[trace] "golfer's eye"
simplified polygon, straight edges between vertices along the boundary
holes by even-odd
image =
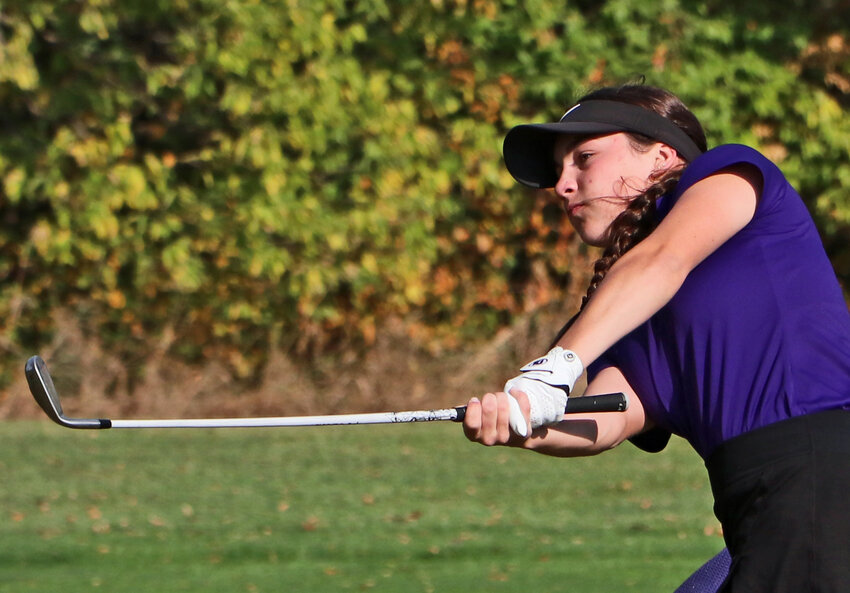
[[[591,157],[593,153],[586,151],[582,151],[577,154],[576,159],[576,163],[580,165],[586,163]]]

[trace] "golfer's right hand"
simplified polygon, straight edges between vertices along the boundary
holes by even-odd
[[[485,394],[480,398],[472,398],[467,404],[463,427],[464,433],[469,440],[489,446],[498,445],[521,446],[530,432],[528,429],[530,408],[527,396],[523,393],[515,390],[513,396],[502,392]]]

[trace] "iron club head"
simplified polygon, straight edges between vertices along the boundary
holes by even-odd
[[[33,356],[27,361],[25,369],[28,385],[35,400],[51,420],[65,427],[82,429],[103,428],[110,428],[111,422],[105,419],[76,419],[68,418],[64,415],[55,386],[44,361],[38,356]]]

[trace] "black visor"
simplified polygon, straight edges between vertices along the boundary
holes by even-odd
[[[556,123],[518,125],[509,131],[504,142],[504,158],[509,172],[521,184],[535,188],[553,188],[558,179],[554,161],[554,147],[557,137],[562,134],[581,135],[601,135],[619,132],[630,132],[642,134],[672,147],[689,163],[702,152],[691,138],[680,128],[664,117],[654,112],[635,105],[615,101],[599,100],[590,100],[575,105]]]

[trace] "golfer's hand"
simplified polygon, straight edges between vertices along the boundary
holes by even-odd
[[[511,429],[512,421],[515,425],[518,421],[515,414],[519,413],[526,426],[529,426],[529,413],[530,409],[528,399],[524,393],[514,390],[514,396],[510,396],[503,392],[485,394],[481,399],[473,398],[468,402],[463,425],[464,433],[469,440],[489,446],[498,445],[520,446],[527,438],[517,434]],[[511,407],[515,406],[512,417]],[[512,405],[511,399],[515,400]]]
[[[523,393],[528,397],[529,403],[530,429],[556,423],[561,420],[565,411],[568,398],[577,380],[583,373],[583,366],[576,353],[559,347],[554,347],[544,356],[532,361],[521,368],[521,374],[505,383],[504,391],[510,394]],[[528,432],[526,427],[519,424],[514,424],[515,432],[523,436]]]

